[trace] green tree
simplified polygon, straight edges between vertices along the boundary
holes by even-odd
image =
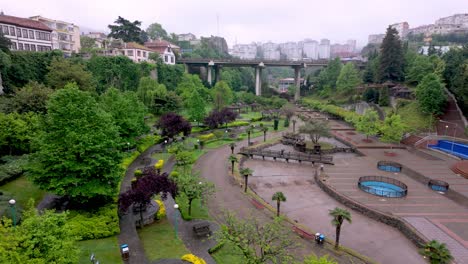
[[[220,82],[217,82],[212,91],[212,95],[215,109],[219,111],[225,107],[231,104],[234,98],[233,92],[232,91],[228,84],[223,81],[218,81]]]
[[[22,224],[13,228],[10,220],[5,220],[0,223],[0,263],[7,263],[17,264],[30,263],[35,263],[39,264],[46,263],[57,263],[72,264],[78,262],[79,250],[74,242],[76,238],[72,236],[70,229],[67,225],[67,219],[68,213],[57,213],[47,210],[39,214],[32,205],[24,214],[24,219]]]
[[[187,103],[188,113],[191,121],[192,120],[197,120],[197,122],[201,121],[205,118],[206,114],[205,105],[206,107],[206,101],[204,101],[197,90],[193,90],[192,93],[191,97],[188,98]]]
[[[355,67],[353,63],[347,63],[341,70],[339,75],[337,79],[336,86],[337,90],[340,92],[348,93],[353,91],[354,88],[360,84],[361,78],[358,71]]]
[[[183,65],[168,65],[164,63],[160,60],[158,60],[157,64],[158,82],[165,85],[169,91],[175,91],[184,74],[185,70]]]
[[[389,92],[387,87],[385,87],[381,89],[383,90],[379,96],[378,104],[381,106],[389,106],[390,104],[390,99]]]
[[[52,95],[47,104],[48,112],[45,118],[39,138],[39,150],[35,156],[35,163],[30,174],[31,179],[42,189],[61,195],[66,195],[80,202],[86,202],[94,198],[111,198],[115,196],[120,178],[120,166],[121,156],[117,146],[120,141],[117,128],[113,123],[111,115],[102,110],[91,94],[79,90],[75,84],[68,84],[65,88],[57,91]]]
[[[108,25],[108,27],[111,31],[108,37],[116,38],[117,39],[121,39],[125,42],[136,42],[141,43],[140,35],[141,33],[141,21],[136,20],[132,22],[124,18],[119,16],[116,21],[113,22],[117,25]]]
[[[102,108],[107,112],[110,113],[115,124],[118,128],[120,136],[126,141],[132,140],[136,137],[141,135],[149,130],[144,121],[146,110],[145,106],[138,99],[135,93],[130,91],[125,92],[121,92],[115,88],[109,88],[101,97]]]
[[[178,176],[175,180],[177,184],[177,188],[179,193],[183,194],[187,198],[188,204],[188,213],[191,217],[191,212],[192,204],[193,200],[198,199],[205,199],[209,196],[213,194],[215,190],[214,184],[210,182],[203,181],[198,174],[185,174]]]
[[[381,82],[390,81],[402,81],[404,78],[403,66],[404,62],[403,53],[401,42],[398,35],[398,31],[390,26],[389,26],[381,46],[380,61],[379,69],[378,74]]]
[[[280,203],[282,202],[286,202],[286,198],[284,194],[281,192],[277,192],[273,194],[272,199],[272,200],[277,202],[277,217],[281,216],[280,215]]]
[[[421,82],[424,77],[429,74],[433,72],[433,66],[429,58],[429,57],[422,55],[415,55],[415,57],[410,61],[406,70],[406,81],[411,84],[415,85]]]
[[[382,135],[381,139],[383,142],[394,143],[399,143],[401,139],[406,128],[405,127],[401,120],[401,116],[394,114],[389,116],[385,118],[383,126],[381,127],[381,131]]]
[[[437,75],[432,73],[425,76],[417,87],[416,90],[416,98],[422,111],[427,114],[437,115],[443,113],[443,109],[445,105],[447,99],[444,90],[444,86]]]
[[[266,142],[266,136],[268,129],[268,127],[264,126],[265,127],[261,127],[261,131],[263,132],[264,138],[264,142]]]
[[[3,33],[1,31],[0,34],[0,50],[6,53],[9,53],[10,51],[10,47],[12,44],[9,38],[5,37]]]
[[[379,117],[376,111],[372,110],[367,110],[359,119],[356,124],[356,127],[358,131],[364,133],[366,136],[369,140],[369,136],[373,136],[377,134],[379,131]]]
[[[307,122],[304,125],[299,128],[300,133],[308,134],[311,140],[314,144],[319,144],[319,139],[322,137],[329,137],[330,135],[330,128],[329,128],[327,123],[320,121],[316,121],[312,120]]]
[[[445,243],[441,243],[435,240],[430,241],[424,245],[424,248],[420,251],[423,256],[428,258],[431,264],[446,264],[450,263],[453,259],[453,257],[447,247]]]
[[[169,39],[167,31],[163,28],[161,24],[157,23],[151,23],[146,30],[147,33],[150,38],[154,40],[161,38],[162,39],[167,40]]]
[[[230,155],[228,159],[231,163],[231,173],[234,174],[234,165],[237,161],[238,163],[238,160],[236,156],[237,155],[232,155],[234,154]]]
[[[339,58],[335,58],[335,59],[330,61],[327,66],[326,68],[321,71],[320,72],[317,79],[317,83],[318,89],[326,92],[330,92],[335,90],[336,88],[337,81],[341,71],[342,65],[342,64]]]
[[[335,209],[329,211],[329,214],[332,218],[332,222],[331,220],[332,225],[336,227],[336,234],[335,249],[338,249],[339,245],[339,241],[341,229],[344,220],[345,220],[350,223],[352,222],[351,216],[350,212],[345,209],[340,208],[336,207]]]
[[[19,113],[33,112],[43,114],[45,114],[47,110],[46,107],[46,102],[50,96],[54,91],[42,84],[32,81],[22,88],[18,90],[13,98],[13,105],[15,110]]]
[[[253,174],[253,170],[249,168],[242,168],[242,170],[241,168],[239,172],[243,177],[244,175],[244,192],[247,192],[248,182],[248,177],[252,175]]]
[[[86,91],[95,91],[95,83],[92,74],[85,69],[83,65],[75,63],[68,59],[53,59],[51,64],[48,68],[49,72],[46,77],[46,81],[49,86],[54,89],[59,89],[63,88],[66,84],[71,82],[75,82],[81,90]]]
[[[80,41],[81,47],[80,52],[85,53],[89,53],[93,50],[97,48],[96,42],[95,39],[92,38],[87,36],[80,36]]]
[[[162,104],[168,95],[166,87],[162,84],[158,84],[157,80],[154,80],[149,77],[142,77],[140,80],[137,91],[137,95],[141,102],[154,114],[161,113]]]
[[[187,106],[193,91],[197,91],[199,95],[203,101],[207,102],[211,101],[211,95],[209,89],[206,88],[203,84],[198,75],[186,74],[184,74],[181,79],[177,86],[176,92],[182,97],[182,99]]]
[[[294,256],[292,250],[298,247],[297,243],[290,239],[289,230],[285,229],[281,222],[281,218],[277,218],[271,222],[260,221],[255,218],[250,218],[246,220],[237,219],[232,213],[226,213],[224,224],[216,234],[220,242],[232,244],[241,251],[244,257],[242,263],[251,264],[278,263],[292,263]]]
[[[39,124],[40,120],[37,114],[29,113],[19,114],[15,112],[14,113],[6,114],[0,112],[0,153],[4,153],[10,155],[28,153],[32,152],[33,143],[37,136],[40,129]]]
[[[337,264],[339,263],[332,259],[327,255],[325,255],[319,258],[317,256],[313,255],[311,256],[309,256],[304,259],[303,264]]]

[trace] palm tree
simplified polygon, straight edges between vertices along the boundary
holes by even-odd
[[[244,176],[245,181],[244,192],[247,192],[248,178],[248,177],[252,175],[253,171],[252,169],[248,168],[243,168],[240,170],[240,174]]]
[[[281,192],[277,192],[273,194],[272,199],[272,200],[276,200],[277,202],[277,217],[281,216],[280,215],[280,204],[281,202],[285,202],[286,200],[286,199],[285,195]]]
[[[336,226],[336,238],[335,249],[338,249],[339,244],[339,240],[341,228],[342,225],[344,220],[345,220],[350,223],[352,222],[351,216],[350,212],[345,209],[340,208],[336,207],[335,209],[329,211],[329,215],[333,217],[332,221],[332,225]]]
[[[296,119],[292,119],[293,127],[293,133],[295,133]]]
[[[237,162],[238,162],[238,160],[236,156],[234,155],[230,155],[229,158],[228,158],[232,165],[232,174],[234,174],[234,163]]]
[[[261,130],[263,131],[264,137],[264,143],[266,140],[266,134],[268,130],[268,127],[262,127]]]
[[[429,258],[430,263],[433,264],[445,264],[450,263],[450,262],[453,258],[453,257],[450,252],[447,248],[445,243],[441,243],[435,240],[431,240],[431,241],[425,244],[424,249],[421,250],[421,254],[425,257]]]
[[[248,127],[246,130],[246,131],[248,135],[248,145],[252,144],[251,143],[250,140],[250,136],[254,129],[253,127]]]
[[[231,154],[234,154],[234,149],[236,146],[236,145],[234,142],[229,144],[231,150]]]

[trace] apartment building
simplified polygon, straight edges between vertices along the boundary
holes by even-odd
[[[153,41],[145,42],[145,47],[159,54],[164,63],[174,65],[175,63],[175,55],[174,51],[177,49],[181,50],[178,46],[174,45],[167,41],[163,40],[155,40]]]
[[[129,42],[131,43],[124,43],[124,44],[120,50],[122,54],[133,60],[135,62],[149,61],[149,55],[154,52],[150,49],[144,46],[134,42]]]
[[[68,22],[56,20],[39,16],[34,16],[29,18],[38,21],[42,23],[47,26],[53,30],[51,35],[52,45],[52,49],[56,49],[61,50],[67,55],[71,55],[72,52],[79,52],[81,47],[80,42],[80,30],[78,26]]]
[[[11,49],[14,50],[37,51],[48,51],[52,49],[52,44],[51,39],[52,29],[45,25],[35,20],[5,15],[2,13],[0,16],[0,27],[3,34],[6,37],[12,42]]]

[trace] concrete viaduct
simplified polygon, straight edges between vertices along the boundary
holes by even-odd
[[[216,80],[217,81],[221,80],[221,71],[222,67],[251,67],[255,68],[255,90],[257,96],[261,95],[261,77],[262,69],[266,67],[292,67],[295,73],[294,77],[296,86],[295,100],[300,99],[300,69],[308,67],[324,67],[328,65],[328,60],[295,61],[276,61],[260,60],[224,59],[184,59],[182,58],[177,60],[177,64],[184,64],[187,72],[189,68],[193,66],[198,67],[204,67],[207,71],[207,81],[211,86],[212,82],[212,71],[214,68]]]

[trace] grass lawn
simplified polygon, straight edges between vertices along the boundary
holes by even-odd
[[[413,101],[408,104],[402,107],[398,108],[397,113],[401,116],[402,122],[412,130],[410,131],[425,131],[429,130],[434,122],[430,115],[424,115],[418,107],[417,101]]]
[[[228,138],[224,139],[220,139],[209,141],[207,142],[209,143],[205,143],[204,147],[210,149],[212,149],[220,147],[224,145],[226,145],[236,141],[232,139]]]
[[[16,201],[19,208],[26,208],[28,202],[30,198],[34,199],[36,205],[42,200],[46,193],[46,192],[41,190],[30,181],[24,175],[18,178],[1,186],[0,187],[0,191],[4,193],[1,197],[0,202],[0,212],[3,212],[6,207],[8,207],[8,200],[14,198]]]
[[[204,219],[209,220],[210,218],[206,206],[202,206],[199,199],[196,199],[192,201],[192,203],[191,216],[188,215],[188,201],[185,196],[184,194],[180,194],[176,199],[177,204],[179,204],[183,219],[187,220],[196,219]]]
[[[221,264],[242,263],[246,263],[245,259],[240,250],[231,244],[227,243],[219,250],[213,254],[212,255],[212,256],[215,260],[217,264]]]
[[[254,112],[250,111],[247,113],[241,113],[239,119],[244,119],[251,120],[253,118],[258,118],[262,116],[261,113],[261,112],[256,111]]]
[[[118,241],[116,235],[111,237],[102,239],[98,239],[82,241],[77,242],[78,247],[81,249],[80,257],[78,263],[82,264],[86,264],[90,263],[90,256],[93,252],[95,255],[97,260],[101,263],[122,263]]]
[[[155,153],[151,155],[152,158],[158,160],[164,160],[165,163],[167,163],[168,159],[173,155],[170,153]]]
[[[191,253],[187,249],[184,244],[179,238],[175,239],[175,232],[173,227],[166,218],[161,220],[143,228],[138,230],[139,236],[143,244],[146,254],[150,261],[166,258],[170,258],[179,259],[185,254]]]

